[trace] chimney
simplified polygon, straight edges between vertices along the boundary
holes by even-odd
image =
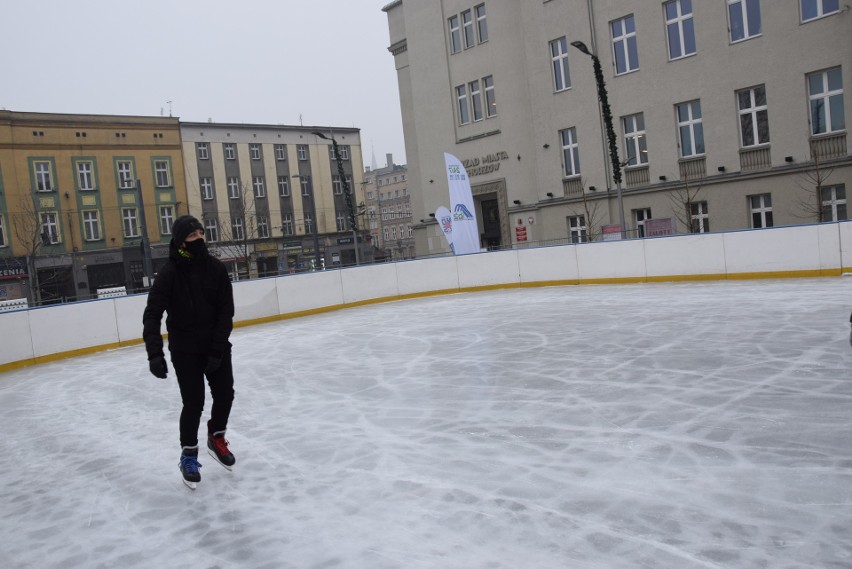
[[[388,153],[386,154],[387,168],[392,168],[393,166],[393,160],[392,153]]]

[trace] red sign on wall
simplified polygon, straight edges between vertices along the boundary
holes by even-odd
[[[516,237],[516,241],[519,242],[523,241],[527,241],[527,230],[526,226],[516,226],[515,229]]]

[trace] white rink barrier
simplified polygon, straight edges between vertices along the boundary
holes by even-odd
[[[581,284],[835,276],[852,272],[852,221],[755,230],[555,246],[415,260],[253,280],[234,283],[235,323],[239,326],[313,314],[358,305],[438,294],[513,287]],[[147,298],[145,294],[101,299],[71,304],[0,312],[0,371],[97,351],[141,343],[142,315]]]

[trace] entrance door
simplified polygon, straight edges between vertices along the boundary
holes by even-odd
[[[501,243],[500,213],[497,199],[481,200],[481,207],[483,222],[483,226],[484,246],[488,249],[496,249],[500,247]]]

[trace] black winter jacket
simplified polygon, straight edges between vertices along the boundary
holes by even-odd
[[[229,337],[233,327],[234,308],[232,287],[227,270],[222,262],[209,255],[189,259],[180,255],[173,240],[170,244],[169,260],[158,273],[148,296],[147,305],[143,314],[143,337],[149,359],[163,354],[163,342],[160,329],[163,312],[167,312],[166,324],[170,351],[210,355],[222,357],[231,351]]]

